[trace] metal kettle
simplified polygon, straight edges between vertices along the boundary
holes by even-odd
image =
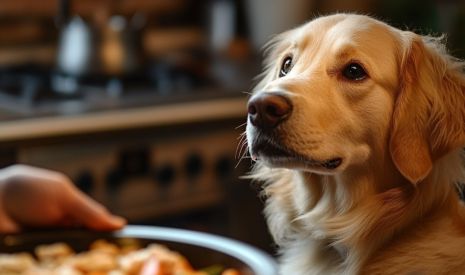
[[[69,13],[69,0],[59,0],[59,4],[55,20],[57,27],[61,29],[58,45],[57,59],[56,61],[59,72],[71,76],[81,76],[91,72],[96,68],[94,61],[95,61],[95,33],[80,16],[74,16],[71,20]]]
[[[97,72],[96,56],[95,47],[95,34],[82,18],[75,16],[62,28],[61,36],[59,42],[57,57],[57,66],[60,72],[73,76],[82,76],[91,73]]]

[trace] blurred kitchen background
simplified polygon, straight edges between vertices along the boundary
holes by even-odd
[[[79,188],[106,206],[114,213],[126,217],[130,223],[172,226],[216,233],[244,241],[271,252],[273,248],[261,212],[263,204],[250,182],[239,177],[247,173],[251,165],[250,159],[239,160],[245,151],[240,135],[245,131],[247,94],[253,83],[253,77],[259,73],[261,58],[260,48],[272,35],[302,23],[316,15],[336,12],[351,11],[373,15],[397,27],[425,34],[445,32],[449,34],[448,44],[454,56],[465,58],[465,4],[460,1],[395,0],[87,0],[0,0],[0,167],[22,163],[60,171],[69,176]]]

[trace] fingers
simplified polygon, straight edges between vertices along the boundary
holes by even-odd
[[[13,231],[19,230],[19,223],[26,226],[37,227],[62,226],[79,223],[93,230],[113,230],[122,228],[127,222],[122,218],[112,215],[101,205],[83,193],[64,175],[60,173],[44,169],[22,165],[15,165],[0,171],[0,230]]]
[[[122,228],[126,224],[126,220],[121,217],[113,215],[103,206],[90,198],[79,190],[71,188],[75,190],[70,191],[68,200],[63,200],[65,214],[73,219],[77,222],[81,223],[90,229],[99,231],[114,230]]]
[[[13,233],[19,232],[21,230],[21,226],[10,218],[6,213],[5,214],[3,210],[4,209],[0,210],[0,234],[4,234]]]
[[[0,184],[0,234],[4,234],[13,233],[20,231],[21,229],[20,225],[12,219],[5,209],[5,199],[4,184]]]
[[[25,174],[11,174],[1,185],[2,195],[1,200],[5,213],[14,221],[24,226],[35,227],[45,227],[57,224],[63,217],[63,211],[58,203],[58,199],[63,193],[64,186],[67,182],[50,179],[43,177],[37,177]]]
[[[25,180],[30,180],[34,179],[46,181],[63,181],[63,178],[67,177],[58,172],[37,167],[19,164],[16,165],[13,165],[6,168],[1,169],[0,180],[8,180],[12,178],[22,178]]]

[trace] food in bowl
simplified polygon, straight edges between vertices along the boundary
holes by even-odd
[[[154,226],[126,225],[123,229],[111,232],[94,232],[80,229],[64,230],[44,230],[24,232],[14,234],[0,235],[0,253],[16,254],[22,252],[29,252],[29,255],[35,255],[35,248],[44,244],[53,244],[59,242],[63,242],[67,244],[76,252],[88,251],[94,241],[104,239],[111,243],[117,244],[121,248],[134,246],[139,248],[148,246],[153,243],[161,244],[180,253],[188,259],[190,263],[195,269],[205,271],[209,274],[221,274],[221,268],[218,272],[218,266],[233,268],[239,271],[241,275],[277,275],[277,265],[272,256],[254,247],[236,240],[216,235],[196,231]]]
[[[240,272],[234,269],[227,269],[218,271],[219,267],[202,270],[195,270],[186,258],[178,252],[170,250],[166,246],[159,244],[151,244],[144,248],[141,248],[136,241],[127,243],[121,247],[102,239],[92,243],[88,251],[77,253],[67,244],[62,242],[46,245],[40,245],[36,247],[34,252],[35,256],[27,252],[8,254],[0,254],[0,274],[17,275],[212,275],[207,270],[215,270],[216,274],[227,275],[241,275]]]

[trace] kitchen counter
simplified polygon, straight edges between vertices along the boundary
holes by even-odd
[[[97,112],[74,115],[42,117],[0,122],[0,141],[26,139],[71,134],[78,134],[100,131],[127,129],[135,127],[158,126],[170,124],[176,124],[218,119],[246,117],[246,99],[242,97],[238,98],[217,99],[198,102],[188,102],[159,106],[145,107]]]
[[[235,64],[228,62],[213,62],[211,68],[213,81],[206,85],[191,87],[178,86],[170,90],[157,89],[146,85],[133,86],[116,93],[107,87],[95,86],[85,86],[76,95],[45,96],[36,101],[0,91],[0,142],[6,142],[71,135],[88,134],[100,132],[183,124],[208,121],[218,121],[232,119],[246,119],[248,91],[251,87],[253,77],[259,71],[260,63],[256,60],[247,63]]]
[[[214,120],[246,117],[246,105],[247,99],[245,94],[234,94],[222,93],[213,94],[208,96],[200,94],[181,97],[175,100],[171,97],[164,100],[144,96],[142,105],[129,100],[122,104],[117,104],[118,101],[106,100],[106,107],[97,111],[90,108],[82,111],[79,101],[61,102],[62,106],[68,104],[67,113],[46,114],[28,115],[24,114],[13,117],[3,116],[0,112],[0,141],[20,140],[52,136],[89,133],[101,131],[106,131],[144,127],[150,127]]]

